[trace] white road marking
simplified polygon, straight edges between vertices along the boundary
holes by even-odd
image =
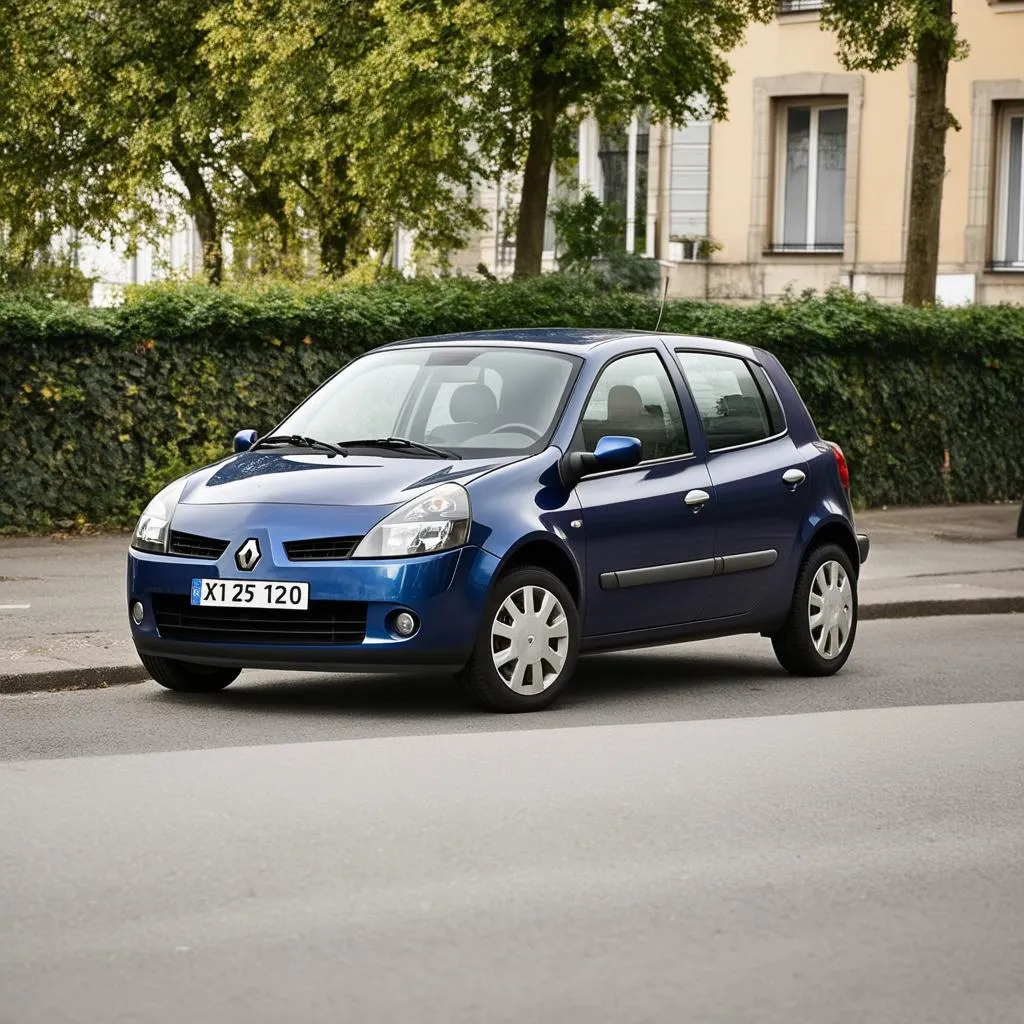
[[[25,610],[30,608],[31,604],[7,604],[3,605],[0,605],[0,610]]]

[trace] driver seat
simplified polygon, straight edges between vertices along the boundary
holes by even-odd
[[[449,402],[449,416],[452,423],[436,427],[430,432],[434,442],[441,445],[457,445],[472,437],[486,433],[496,424],[498,413],[497,401],[492,390],[484,383],[471,383],[460,386],[453,392]]]

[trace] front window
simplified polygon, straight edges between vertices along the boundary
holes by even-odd
[[[993,243],[993,259],[995,268],[1024,269],[1024,107],[1007,107],[1001,114],[997,139],[998,152],[997,171],[998,188],[996,206],[996,219]]]
[[[333,442],[399,437],[451,451],[464,457],[531,454],[545,447],[580,362],[573,356],[530,349],[445,346],[412,346],[376,351],[353,362],[320,388],[273,432],[280,434],[295,434]]]
[[[643,462],[687,454],[691,451],[675,390],[661,359],[652,351],[619,358],[610,364],[602,373],[590,397],[581,421],[577,442],[592,452],[599,441],[603,436],[621,436],[636,437],[641,441]]]
[[[775,238],[773,248],[777,250],[839,252],[843,250],[847,137],[847,107],[833,102],[821,102],[783,104],[779,111],[777,143]]]

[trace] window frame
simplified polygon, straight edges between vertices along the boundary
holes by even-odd
[[[1008,102],[999,104],[995,135],[995,194],[993,198],[993,223],[990,237],[992,258],[989,265],[993,269],[1014,272],[1024,271],[1024,102]],[[1018,172],[1020,183],[1020,195],[1018,217],[1018,249],[1016,258],[1011,258],[1007,250],[1009,229],[1009,201],[1011,174],[1010,159],[1010,139],[1013,121],[1020,119],[1022,126],[1022,141],[1021,164]]]
[[[850,96],[840,95],[806,96],[776,97],[774,103],[773,204],[770,243],[768,250],[769,254],[842,256],[845,251],[846,200],[849,187],[850,127]],[[783,240],[786,208],[785,188],[787,159],[788,115],[791,108],[810,108],[810,121],[807,196],[806,200],[807,224],[805,238],[812,237],[816,229],[819,120],[821,112],[841,109],[846,112],[846,163],[843,174],[843,201],[841,215],[844,226],[844,237],[838,244],[821,244],[811,241],[803,244],[787,243]]]
[[[697,459],[691,428],[687,421],[683,398],[662,353],[657,347],[653,346],[621,353],[607,360],[600,368],[588,390],[574,428],[569,448],[569,452],[584,452],[589,450],[583,441],[583,421],[594,394],[604,375],[614,364],[628,358],[640,355],[651,354],[657,357],[664,373],[672,395],[676,402],[689,451],[656,459],[641,460],[637,465],[587,474],[587,480],[634,471],[639,468],[661,465],[677,461],[688,461]]]
[[[779,440],[789,435],[789,426],[785,407],[770,376],[761,364],[754,360],[741,355],[702,348],[677,347],[673,349],[680,372],[691,401],[698,414],[697,418],[708,459],[719,454],[750,448]],[[758,367],[771,388],[781,411],[784,429],[760,439],[720,448],[712,448],[685,368],[678,356],[685,354],[707,355],[739,361],[746,367],[763,403],[766,419],[770,427],[772,423],[771,412],[758,375],[754,373],[752,367]]]

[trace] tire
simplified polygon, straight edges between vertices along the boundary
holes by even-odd
[[[540,710],[551,705],[562,692],[573,674],[579,649],[580,629],[578,610],[566,587],[555,575],[540,568],[526,567],[512,571],[499,578],[487,601],[478,638],[469,661],[459,676],[459,681],[477,704],[487,710],[501,712],[524,712]]]
[[[173,691],[187,693],[212,693],[221,691],[236,679],[242,669],[230,667],[212,666],[184,662],[155,656],[139,654],[140,659],[143,665],[157,683]]]
[[[778,661],[791,674],[806,676],[827,676],[838,672],[849,658],[855,640],[858,618],[857,579],[848,555],[837,544],[826,544],[812,550],[807,556],[797,578],[792,602],[784,627],[770,638]],[[823,616],[825,621],[819,626],[813,622],[817,614]]]

